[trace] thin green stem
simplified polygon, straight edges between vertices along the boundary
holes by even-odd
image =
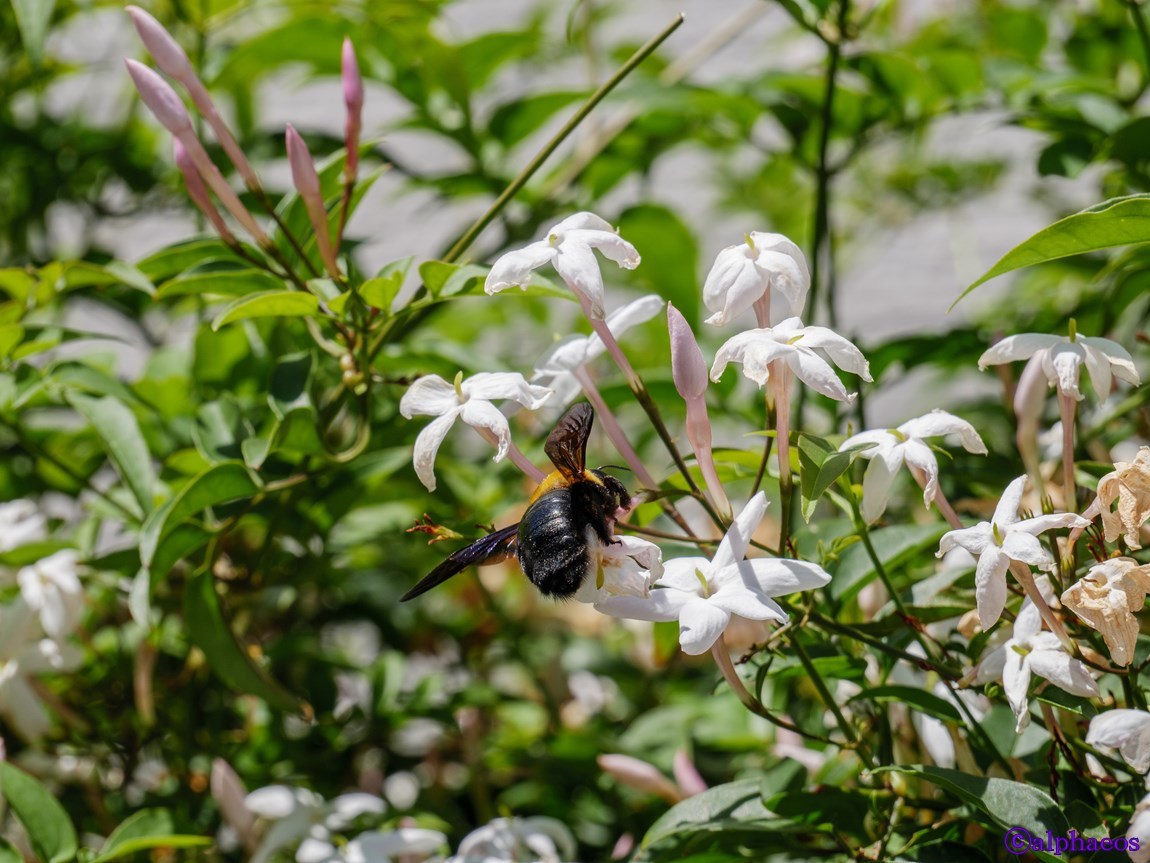
[[[1142,48],[1143,54],[1143,89],[1150,85],[1150,30],[1142,10],[1142,3],[1137,0],[1127,0]]]
[[[450,262],[456,260],[526,184],[544,163],[600,102],[667,39],[686,19],[680,13],[666,27],[642,46],[609,78],[602,84],[518,174],[482,216],[472,225],[448,251],[442,260]]]
[[[828,710],[830,710],[843,733],[858,753],[860,758],[868,769],[874,769],[875,765],[868,747],[859,738],[855,728],[846,720],[836,700],[830,692],[821,676],[803,647],[798,637],[791,637],[791,645]]]

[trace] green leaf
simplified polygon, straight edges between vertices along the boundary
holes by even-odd
[[[499,106],[494,112],[488,124],[488,131],[506,147],[511,148],[536,131],[556,113],[576,101],[586,97],[586,91],[550,91],[527,96]]]
[[[1056,835],[1065,835],[1069,829],[1066,818],[1058,804],[1046,793],[1029,784],[1000,778],[977,777],[955,770],[926,765],[896,766],[880,768],[874,772],[897,772],[918,776],[944,789],[961,802],[980,811],[1001,827],[1008,828],[1015,826],[1023,827],[1035,835],[1044,836],[1048,829]]]
[[[628,209],[619,215],[619,232],[644,255],[643,265],[633,272],[632,278],[646,289],[654,292],[672,302],[693,327],[699,323],[699,302],[700,292],[696,274],[698,254],[695,236],[676,214],[665,207],[652,205],[639,205]]]
[[[2,837],[0,837],[0,863],[24,863],[23,857],[11,843]]]
[[[807,434],[801,434],[798,441],[798,448],[800,467],[800,484],[802,500],[802,511],[804,518],[808,523],[818,501],[826,491],[847,469],[860,452],[872,448],[875,444],[864,444],[852,447],[841,452],[824,440]]]
[[[25,330],[20,324],[12,323],[0,324],[0,359],[8,357],[12,352],[24,340]]]
[[[212,840],[207,837],[174,834],[174,829],[170,813],[164,809],[145,809],[132,814],[113,830],[101,848],[98,855],[88,863],[102,863],[144,850],[156,848],[183,848],[210,845]]]
[[[71,405],[90,422],[103,442],[109,457],[145,514],[153,510],[155,490],[155,473],[149,450],[134,414],[125,404],[111,397],[94,398],[74,393],[68,398]]]
[[[201,267],[214,262],[228,261],[233,266],[246,266],[247,262],[238,257],[235,252],[220,240],[208,238],[198,238],[177,243],[160,250],[139,262],[137,266],[144,276],[158,285],[195,267]]]
[[[648,859],[649,849],[668,840],[683,839],[700,832],[717,833],[734,830],[770,833],[794,828],[788,821],[776,817],[763,804],[760,792],[761,781],[757,779],[745,779],[711,788],[677,804],[661,816],[649,829],[643,839],[636,860]]]
[[[312,294],[287,290],[273,290],[260,292],[242,297],[229,304],[212,322],[212,331],[217,331],[225,325],[240,320],[263,317],[307,317],[314,316],[318,310],[319,304],[318,298]]]
[[[0,762],[0,791],[25,829],[33,850],[43,863],[64,863],[74,858],[78,848],[77,836],[67,813],[55,797],[36,779],[7,762]]]
[[[259,488],[246,467],[239,463],[228,462],[212,466],[192,479],[172,497],[150,515],[143,525],[140,540],[141,562],[149,568],[161,543],[186,519],[208,507],[253,495]]]
[[[43,52],[43,48],[55,6],[54,0],[11,0],[21,38],[29,58],[34,66],[39,66]]]
[[[386,313],[390,312],[391,306],[403,285],[414,261],[413,255],[388,263],[372,278],[359,287],[359,295],[365,303]]]
[[[284,289],[284,282],[263,271],[254,269],[222,269],[218,270],[199,271],[178,276],[162,284],[157,290],[155,295],[157,299],[166,299],[179,296],[209,294],[238,295],[248,295],[259,292],[267,292]]]
[[[459,265],[436,260],[421,263],[418,271],[424,285],[433,298],[441,298],[472,291],[485,280],[488,272],[487,268],[474,265]]]
[[[314,361],[311,352],[301,352],[282,356],[278,361],[272,373],[268,396],[269,403],[274,413],[281,419],[293,409],[312,406],[308,391]]]
[[[225,683],[236,690],[258,696],[276,708],[310,716],[311,708],[273,679],[254,663],[250,655],[237,640],[224,616],[216,589],[214,578],[209,570],[200,570],[187,584],[184,597],[184,613],[191,639],[203,652],[213,672]]]
[[[962,723],[962,718],[957,707],[952,703],[930,691],[908,686],[889,685],[870,688],[853,696],[849,701],[866,700],[882,703],[890,702],[906,704],[912,709],[946,722]]]
[[[834,825],[836,830],[853,836],[865,836],[865,821],[871,806],[862,794],[823,785],[818,791],[795,790],[775,795],[764,801],[767,808],[777,815],[799,824],[811,827],[828,824]]]
[[[1150,195],[1141,194],[1111,199],[1060,220],[1040,231],[1010,251],[960,295],[955,304],[980,285],[1002,274],[1033,265],[1074,255],[1120,246],[1150,242]]]
[[[870,531],[870,537],[878,557],[888,570],[898,566],[912,556],[934,548],[942,534],[950,528],[942,522],[922,525],[900,525]],[[845,601],[857,594],[876,574],[874,566],[863,543],[857,543],[849,548],[843,555],[833,573],[833,578],[826,588],[840,601]]]

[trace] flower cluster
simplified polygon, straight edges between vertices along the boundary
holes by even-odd
[[[13,572],[0,567],[0,597],[4,597],[3,585],[15,583],[16,593],[8,602],[0,601],[0,716],[23,738],[34,741],[44,736],[51,727],[49,708],[45,703],[46,692],[35,684],[36,678],[43,673],[71,671],[79,666],[83,654],[71,641],[81,621],[84,603],[78,556],[74,550],[63,549],[37,559]],[[0,553],[34,548],[48,539],[47,519],[34,501],[16,500],[0,505]]]

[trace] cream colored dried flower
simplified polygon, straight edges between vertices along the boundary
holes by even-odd
[[[1106,542],[1114,542],[1120,533],[1124,533],[1127,546],[1132,549],[1138,549],[1142,547],[1139,541],[1139,529],[1150,517],[1150,447],[1141,447],[1134,461],[1129,463],[1115,462],[1115,470],[1099,479],[1097,499],[1084,514],[1089,519],[1101,513]],[[1118,505],[1116,510],[1111,509],[1116,500]]]
[[[1085,623],[1102,634],[1114,662],[1121,666],[1127,666],[1132,659],[1139,626],[1133,613],[1142,609],[1150,586],[1150,565],[1141,566],[1133,559],[1124,557],[1112,559],[1092,567],[1086,575],[1062,594],[1061,600],[1064,606],[1071,609]]]

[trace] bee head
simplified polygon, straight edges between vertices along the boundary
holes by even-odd
[[[630,511],[633,507],[631,494],[620,480],[607,474],[601,469],[590,471],[602,484],[609,497],[610,504],[616,511],[621,510],[625,513]]]

